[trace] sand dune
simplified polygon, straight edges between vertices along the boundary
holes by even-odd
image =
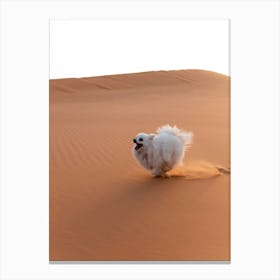
[[[222,171],[230,167],[229,133],[230,91],[230,82],[229,77],[213,72],[198,70],[184,70],[180,71],[161,71],[96,77],[50,80],[50,260],[230,260],[230,174]],[[135,162],[132,156],[132,139],[139,131],[154,132],[157,127],[167,123],[194,132],[194,144],[186,156],[185,165],[170,172],[171,179],[153,178]]]

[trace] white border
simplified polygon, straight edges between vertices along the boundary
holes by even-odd
[[[140,1],[102,1],[21,1],[1,1],[1,184],[1,279],[251,279],[279,279],[279,156],[279,1],[273,1]],[[53,265],[48,262],[48,76],[48,19],[64,19],[103,18],[101,19],[129,18],[150,19],[231,18],[232,58],[232,91],[231,95],[232,117],[231,127],[232,139],[232,221],[232,257],[231,264],[222,265],[212,264],[125,264]]]

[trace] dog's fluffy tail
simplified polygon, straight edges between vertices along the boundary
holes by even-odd
[[[191,148],[190,147],[192,143],[193,135],[193,133],[191,132],[189,132],[181,130],[175,126],[171,127],[173,126],[167,125],[163,125],[165,126],[160,127],[157,129],[157,133],[168,133],[172,134],[176,136],[181,140],[185,147],[185,149]]]

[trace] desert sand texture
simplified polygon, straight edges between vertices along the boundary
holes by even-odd
[[[230,261],[230,174],[222,171],[230,167],[230,77],[210,71],[198,70],[180,70],[176,71],[160,71],[93,77],[50,80],[50,237],[50,261]],[[132,156],[133,138],[139,132],[155,133],[156,128],[165,124],[176,125],[180,128],[194,132],[192,149],[185,155],[185,165],[170,172],[171,178],[153,178],[150,173],[139,166]]]

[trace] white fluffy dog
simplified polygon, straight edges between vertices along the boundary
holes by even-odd
[[[157,134],[152,134],[140,133],[132,140],[135,144],[133,148],[133,154],[136,160],[146,169],[151,171],[152,175],[156,176],[169,177],[166,173],[170,170],[176,165],[181,163],[183,159],[185,150],[191,145],[193,133],[191,132],[186,132],[179,129],[175,126],[172,127],[167,125],[161,127],[157,129]]]

